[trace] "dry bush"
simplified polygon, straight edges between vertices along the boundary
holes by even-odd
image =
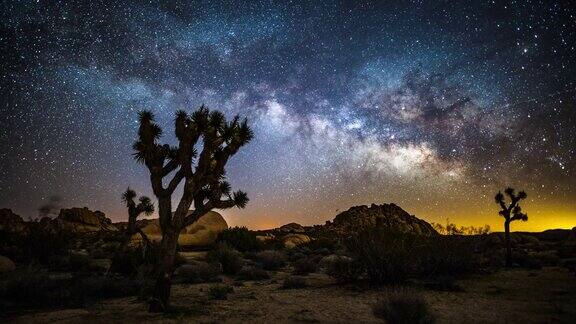
[[[216,245],[212,250],[208,252],[207,257],[208,262],[213,263],[213,264],[218,263],[222,266],[222,270],[225,274],[232,275],[237,273],[241,270],[242,266],[242,259],[240,253],[226,245],[221,243]]]
[[[420,295],[413,291],[407,290],[400,290],[388,293],[373,306],[373,312],[376,317],[383,319],[388,323],[394,324],[401,323],[435,323],[435,318],[431,313],[427,304],[423,298]]]

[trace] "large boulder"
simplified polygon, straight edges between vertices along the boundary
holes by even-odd
[[[28,230],[26,224],[22,218],[18,215],[12,212],[12,210],[4,208],[0,210],[0,231],[12,233],[24,233]]]
[[[13,261],[10,259],[4,256],[0,256],[0,273],[14,271],[16,267]]]
[[[439,235],[431,225],[425,221],[411,215],[395,204],[387,204],[366,206],[366,205],[353,207],[337,215],[333,221],[328,226],[340,231],[345,232],[355,231],[371,227],[386,227],[404,232],[427,236]]]
[[[223,217],[218,213],[210,210],[194,223],[184,228],[180,233],[178,243],[182,246],[189,246],[198,247],[211,245],[216,241],[218,234],[229,227]],[[144,220],[142,230],[151,241],[159,242],[161,239],[161,231],[158,218],[151,220]],[[138,233],[132,237],[133,242],[138,242],[142,239]]]
[[[117,228],[112,224],[111,220],[105,217],[105,214],[99,211],[92,211],[85,207],[83,208],[79,208],[61,209],[58,217],[54,221],[59,229],[76,233],[82,233],[102,231],[117,231]]]
[[[279,231],[283,233],[303,233],[305,232],[305,228],[301,225],[297,223],[291,223],[284,225],[279,228]]]
[[[282,239],[284,245],[286,249],[291,249],[299,245],[307,243],[311,241],[310,237],[304,234],[296,233],[292,233],[284,236]]]

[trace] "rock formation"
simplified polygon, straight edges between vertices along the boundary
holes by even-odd
[[[333,221],[328,226],[337,231],[345,233],[358,230],[369,227],[378,226],[387,227],[401,231],[421,235],[430,236],[438,234],[429,223],[416,217],[411,215],[395,204],[387,204],[366,206],[366,205],[353,207],[337,215]]]
[[[4,208],[5,209],[0,209],[0,231],[11,233],[25,233],[27,230],[26,222],[18,215],[12,212],[12,210]]]
[[[190,246],[197,247],[210,245],[214,243],[219,233],[229,227],[223,217],[218,212],[210,211],[202,216],[199,220],[188,226],[181,231],[178,242],[180,246]],[[152,241],[159,242],[162,237],[158,219],[151,220],[144,220],[140,221],[143,226],[142,230],[148,237]],[[138,242],[141,240],[140,235],[136,235],[132,237],[133,242]]]
[[[79,208],[61,209],[58,217],[54,221],[61,230],[68,231],[75,233],[97,232],[102,230],[107,231],[117,231],[117,228],[112,224],[111,220],[105,217],[105,214],[99,211],[92,211],[85,207],[83,208]]]

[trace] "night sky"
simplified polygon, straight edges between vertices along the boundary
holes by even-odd
[[[524,207],[530,218],[527,223],[514,222],[514,230],[537,230],[576,227],[576,7],[569,7],[565,1],[409,1],[372,3],[361,1],[302,1],[194,2],[54,1],[2,1],[0,8],[0,110],[0,208],[10,208],[26,218],[38,216],[37,208],[58,194],[64,207],[81,206],[102,210],[116,222],[127,217],[119,197],[128,185],[152,197],[147,170],[133,160],[131,147],[136,138],[138,110],[152,109],[165,131],[163,141],[174,143],[172,120],[177,109],[195,110],[201,103],[232,116],[237,113],[248,117],[256,138],[231,160],[227,173],[234,190],[246,190],[251,200],[246,209],[223,211],[230,224],[263,229],[294,221],[304,224],[320,224],[353,205],[392,202],[428,221],[476,225],[490,224],[494,231],[503,228],[492,196],[508,184],[529,194]]]

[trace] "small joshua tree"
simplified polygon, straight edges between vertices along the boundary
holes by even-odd
[[[178,110],[174,121],[176,138],[179,146],[173,146],[158,143],[162,131],[159,125],[155,123],[153,114],[146,110],[139,114],[140,125],[137,140],[134,146],[136,160],[146,165],[149,171],[153,191],[158,200],[158,209],[162,238],[160,246],[160,254],[156,270],[157,276],[149,307],[149,312],[162,312],[168,309],[172,275],[180,230],[193,223],[212,209],[244,208],[249,200],[245,192],[239,191],[232,193],[230,184],[225,181],[225,167],[228,161],[238,150],[252,139],[253,134],[245,118],[242,122],[237,115],[229,123],[221,112],[210,111],[203,106],[191,114]],[[175,190],[183,182],[182,195],[175,210],[172,214],[172,196]],[[201,143],[202,150],[198,157],[196,148]],[[191,205],[194,204],[194,210],[189,212]]]
[[[135,200],[137,196],[136,192],[128,187],[127,189],[122,195],[122,201],[125,203],[128,210],[128,223],[124,234],[124,238],[121,246],[117,250],[111,266],[109,270],[111,272],[115,272],[122,268],[126,252],[129,244],[133,236],[137,233],[139,233],[143,241],[145,247],[149,246],[150,241],[145,233],[138,227],[136,222],[138,217],[142,214],[149,215],[154,212],[154,206],[149,198],[145,196],[141,196],[136,204]]]
[[[519,204],[520,201],[527,198],[526,192],[520,191],[517,195],[514,189],[510,187],[505,189],[505,194],[510,198],[510,202],[507,206],[505,199],[505,195],[500,192],[496,193],[495,199],[496,203],[500,205],[501,211],[500,209],[499,214],[505,218],[505,233],[506,255],[506,266],[510,268],[512,261],[512,256],[510,240],[510,222],[517,220],[527,221],[528,217],[527,214],[523,213],[521,208]]]
[[[125,239],[123,248],[128,245],[133,235],[137,233],[141,235],[142,239],[146,244],[149,243],[148,237],[146,235],[137,225],[136,220],[141,214],[150,215],[154,212],[154,206],[150,199],[144,195],[139,198],[138,204],[134,201],[137,196],[135,191],[129,188],[122,194],[122,200],[126,205],[128,209],[128,223],[127,228],[125,234]]]

